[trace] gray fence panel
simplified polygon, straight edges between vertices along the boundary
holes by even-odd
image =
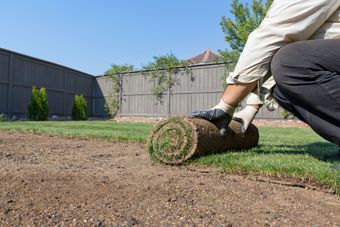
[[[0,113],[2,113],[7,112],[8,100],[8,86],[9,60],[9,55],[5,53],[1,52],[0,53]]]
[[[120,111],[118,115],[125,116],[166,116],[166,102],[165,98],[159,101],[152,93],[153,82],[152,78],[150,74],[142,73],[138,73],[133,73],[125,74],[122,78],[122,102]]]
[[[74,101],[74,94],[67,94],[67,100],[68,100],[66,104],[66,112],[69,117],[71,115],[74,102],[73,99]]]
[[[223,85],[224,83],[223,79],[226,72],[225,64],[212,64],[208,65],[195,66],[191,68],[191,75],[187,75],[182,69],[175,76],[178,82],[171,90],[169,98],[166,92],[160,102],[151,92],[154,82],[149,74],[139,72],[135,72],[122,75],[122,93],[121,91],[122,101],[119,116],[150,116],[155,117],[182,114],[188,114],[195,110],[202,110],[210,108],[218,102],[224,89]],[[95,94],[95,115],[105,116],[105,113],[101,107],[104,103],[104,97],[112,94],[110,84],[112,82],[104,77],[97,78],[98,85]],[[256,118],[267,119],[283,119],[280,113],[284,110],[280,109],[272,112],[263,107]]]
[[[5,113],[7,110],[7,91],[8,93],[7,89],[9,88],[7,88],[8,86],[4,84],[0,84],[0,113]]]
[[[93,96],[89,96],[91,97],[85,97],[85,99],[87,103],[88,110],[88,114],[89,116],[93,116]]]
[[[105,103],[105,98],[103,97],[101,98],[95,98],[94,101],[95,104],[94,109],[95,116],[99,117],[103,117],[107,115],[106,114],[104,107]]]
[[[49,114],[52,115],[59,115],[59,116],[64,114],[64,108],[63,110],[64,102],[64,93],[62,92],[51,91],[47,91],[47,95],[49,104]]]
[[[78,95],[82,94],[85,96],[91,97],[93,96],[93,92],[92,88],[93,84],[93,79],[92,77],[84,76],[80,73],[74,71],[68,70],[66,71],[67,85],[67,89],[69,93],[77,94]]]
[[[27,85],[31,86],[44,87],[48,89],[64,90],[63,79],[63,72],[62,68],[55,67],[52,65],[34,60],[30,60],[29,58],[25,57],[18,56],[14,56],[13,63],[12,82],[15,84]]]
[[[28,111],[27,107],[31,96],[31,90],[33,86],[46,88],[49,102],[50,115],[70,115],[73,104],[73,98],[76,93],[78,95],[83,94],[88,102],[89,115],[93,115],[93,96],[94,76],[71,69],[64,66],[38,59],[0,48],[0,113],[6,113],[10,115],[27,115]]]
[[[9,71],[8,73],[9,63],[9,55],[4,54],[0,52],[0,82],[8,82],[8,75]]]
[[[267,108],[263,107],[259,112],[257,116],[257,119],[273,119],[271,120],[278,119],[283,119],[283,117],[281,113],[285,110],[284,109],[280,107],[277,110],[273,111],[269,111]]]
[[[108,77],[100,77],[96,79],[94,95],[96,97],[101,97],[104,95],[102,94],[110,95],[108,94],[112,93],[113,85],[112,79]]]
[[[94,82],[93,88],[94,88],[93,94],[94,110],[93,110],[95,115],[99,117],[107,116],[106,115],[105,109],[104,107],[106,99],[113,95],[112,93],[113,89],[113,83],[111,78],[109,77],[98,77]]]
[[[13,110],[12,108],[13,113],[17,114],[22,115],[26,114],[28,111],[28,106],[30,101],[31,91],[31,87],[25,86],[13,86],[13,91],[14,95],[12,97],[12,103],[14,103]],[[63,92],[59,92],[48,90],[47,89],[47,94],[49,106],[49,114],[52,115],[63,115]]]
[[[24,114],[28,113],[28,107],[30,100],[31,93],[31,89],[30,87],[20,86],[14,86],[13,89],[13,93],[16,94],[20,94],[18,95],[13,95],[12,98],[12,103],[14,103],[13,110],[12,108],[13,113],[20,115],[24,115]],[[52,115],[63,115],[63,93],[54,91],[47,90],[47,94],[49,106],[49,114]]]
[[[167,115],[166,111],[165,104],[160,102],[156,97],[150,94],[148,95],[143,95],[137,94],[135,95],[132,94],[128,95],[123,95],[121,112],[119,114],[122,116],[165,116]]]
[[[11,103],[13,104],[12,109],[12,113],[21,115],[22,114],[28,113],[28,106],[30,99],[31,93],[31,89],[30,87],[20,86],[13,86],[12,91],[13,93]]]
[[[196,67],[191,70],[192,75],[188,75],[182,71],[182,72],[175,76],[179,82],[172,90],[172,93],[170,101],[170,115],[183,114],[188,114],[194,110],[205,109],[210,108],[215,105],[217,101],[218,101],[223,90],[223,84],[221,79],[225,73],[225,69],[223,65],[211,65],[207,66]]]

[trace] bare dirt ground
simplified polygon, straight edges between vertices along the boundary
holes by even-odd
[[[265,226],[340,226],[340,197],[325,192],[252,180],[245,176],[230,175],[213,168],[205,168],[193,165],[178,167],[166,166],[155,164],[150,161],[143,145],[94,140],[72,139],[39,135],[0,132],[0,226],[106,226]]]

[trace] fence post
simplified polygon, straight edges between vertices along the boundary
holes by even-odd
[[[63,105],[64,111],[64,116],[66,119],[67,115],[67,71],[65,67],[64,70],[64,107]]]
[[[119,74],[119,95],[118,93],[119,97],[118,96],[119,100],[118,98],[119,102],[119,116],[120,118],[122,114],[123,96],[122,98],[123,92],[123,75],[125,74]]]
[[[10,118],[12,115],[12,93],[13,83],[12,79],[13,69],[13,61],[14,55],[11,51],[9,58],[9,62],[8,79],[8,83],[7,100],[7,114]]]
[[[170,85],[168,86],[167,97],[167,105],[168,103],[167,108],[167,116],[170,117],[171,111],[171,96],[170,91],[171,93]]]
[[[97,80],[96,82],[96,77],[93,77],[92,80],[92,116],[95,117],[96,115],[96,89],[97,83],[96,85]]]

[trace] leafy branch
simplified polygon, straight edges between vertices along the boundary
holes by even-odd
[[[247,3],[242,3],[238,0],[233,0],[231,4],[231,11],[230,11],[233,16],[232,18],[226,18],[224,15],[221,19],[220,25],[223,32],[225,36],[225,41],[230,45],[230,49],[219,50],[220,57],[226,62],[232,62],[226,65],[226,71],[233,71],[240,56],[240,54],[243,50],[249,35],[259,26],[266,14],[273,0],[252,0],[252,4],[250,5]],[[227,74],[226,72],[222,79],[225,87]]]
[[[114,117],[117,113],[119,109],[120,105],[120,97],[119,95],[121,91],[122,87],[122,73],[128,72],[134,70],[134,66],[126,64],[122,65],[112,64],[110,69],[106,71],[106,75],[110,77],[112,80],[112,88],[111,92],[109,96],[105,97],[105,106],[104,104],[105,111],[110,117]]]
[[[154,57],[154,61],[143,67],[144,73],[151,71],[151,77],[154,82],[154,85],[151,91],[153,95],[157,97],[157,98],[162,104],[163,100],[163,95],[171,89],[174,85],[179,84],[179,82],[175,75],[181,72],[179,68],[183,67],[185,74],[192,76],[191,70],[188,62],[183,60],[179,60],[176,56],[171,53],[166,55]]]
[[[220,25],[223,32],[225,36],[225,40],[230,46],[231,50],[220,50],[219,52],[223,59],[236,62],[245,45],[249,35],[253,31],[259,26],[266,14],[273,0],[257,0],[253,0],[251,6],[247,3],[240,3],[239,0],[233,0],[231,4],[231,11],[230,11],[233,16],[232,18],[226,18],[224,15],[221,19]]]

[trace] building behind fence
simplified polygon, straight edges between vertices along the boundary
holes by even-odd
[[[31,90],[33,86],[46,88],[48,97],[50,111],[50,115],[69,116],[71,113],[74,95],[78,95],[83,94],[88,104],[89,116],[96,117],[106,117],[105,107],[104,109],[105,100],[111,96],[113,96],[112,91],[113,82],[111,78],[105,76],[97,77],[63,66],[6,50],[0,48],[0,113],[5,113],[12,117],[14,115],[19,116],[28,114],[27,107],[29,103],[31,94]],[[166,117],[171,115],[188,114],[195,110],[202,110],[210,108],[216,104],[219,100],[224,88],[223,85],[224,75],[227,73],[225,64],[218,63],[214,64],[196,65],[191,67],[191,74],[184,73],[184,70],[178,70],[178,73],[174,75],[178,82],[170,89],[164,93],[160,100],[151,92],[155,82],[150,75],[151,72],[147,73],[139,71],[131,72],[122,74],[121,89],[118,99],[121,100],[119,109],[118,116],[151,117]],[[282,109],[273,112],[269,112],[263,107],[257,118],[270,119],[282,119],[281,113]]]

